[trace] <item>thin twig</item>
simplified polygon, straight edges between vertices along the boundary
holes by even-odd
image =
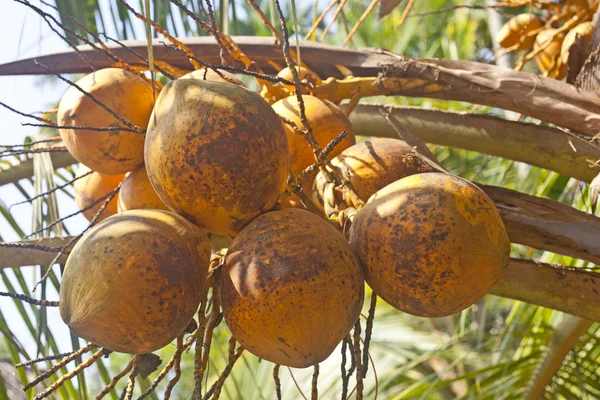
[[[10,148],[31,147],[39,144],[46,143],[61,141],[63,139],[62,138],[58,136],[51,138],[42,140],[32,141],[27,143],[19,144],[4,145],[0,145],[0,148]],[[32,124],[24,124],[20,124],[24,126],[30,125],[34,125]],[[46,126],[50,127],[54,127],[56,126],[47,125],[43,125]]]
[[[72,361],[77,358],[91,350],[95,345],[89,344],[86,346],[81,348],[67,356],[55,364],[47,371],[40,375],[32,381],[25,385],[23,390],[25,391],[37,385],[44,380],[53,375],[59,370]]]
[[[26,361],[15,365],[15,368],[19,368],[31,365],[42,362],[48,361],[52,361],[64,358],[65,357],[71,356],[74,352],[74,351],[66,353],[65,353],[43,357],[31,360]]]
[[[219,319],[220,311],[220,300],[218,285],[214,284],[212,291],[212,298],[211,296],[212,303],[210,315],[209,315],[204,334],[202,344],[203,349],[201,359],[197,376],[197,380],[201,382],[207,367],[210,355],[210,349],[212,345],[212,341],[214,330]]]
[[[3,242],[0,242],[0,247],[11,248],[31,249],[46,252],[57,253],[61,251],[61,247],[57,247],[45,246],[33,243],[29,243],[11,242],[7,243]]]
[[[135,357],[132,357],[125,368],[111,379],[111,380],[104,388],[95,398],[95,400],[100,400],[110,393],[119,381],[132,370]]]
[[[350,342],[347,335],[343,340],[341,350],[342,360],[341,365],[341,369],[342,389],[341,400],[346,400],[348,388],[349,380],[351,373],[347,373],[346,368],[346,352],[348,348]]]
[[[363,363],[363,369],[362,376],[365,377],[368,371],[368,358],[369,354],[368,351],[371,339],[377,301],[377,296],[375,292],[372,292],[371,297],[370,305],[365,329],[365,339],[364,343],[362,365]]]
[[[74,369],[66,374],[62,376],[41,393],[35,396],[34,400],[40,400],[47,397],[55,391],[60,387],[67,381],[78,375],[82,372],[87,368],[93,364],[101,357],[105,354],[104,349],[101,349],[97,351],[85,361],[79,365]]]
[[[276,394],[277,400],[281,400],[282,399],[281,386],[281,382],[279,376],[280,365],[276,364],[273,369],[273,373],[274,383]]]
[[[50,67],[34,59],[34,63],[49,71],[62,81],[67,83],[71,86],[74,87],[83,94],[89,98],[95,103],[110,114],[114,118],[118,121],[124,124],[128,127],[134,130],[139,134],[145,134],[145,130],[142,128],[137,126],[118,114],[103,103],[97,99],[91,94],[84,90],[78,85],[70,80],[65,78],[58,73]]]
[[[173,366],[175,362],[175,353],[163,368],[155,379],[151,386],[136,400],[142,400],[149,396],[156,388],[162,380],[166,376]],[[200,331],[198,327],[190,336],[186,341],[183,346],[183,352],[192,345],[196,339]]]
[[[317,155],[321,153],[321,147],[315,139],[312,133],[312,129],[307,120],[305,107],[302,95],[301,84],[297,69],[290,53],[289,42],[289,35],[286,24],[285,18],[283,14],[279,0],[274,0],[275,2],[279,17],[283,34],[282,51],[286,64],[293,76],[296,95],[300,112],[300,116],[301,122],[307,132],[305,137],[308,143],[313,149]]]
[[[68,152],[68,149],[64,146],[51,146],[48,147],[32,149],[12,150],[0,151],[0,157],[23,155],[42,153],[51,153]]]
[[[130,375],[129,373],[128,383],[121,397],[121,400],[132,400],[133,393],[135,386],[135,378],[139,375],[138,364],[141,355],[135,355],[133,358],[133,365]]]
[[[202,367],[202,358],[204,342],[203,343],[207,320],[205,312],[207,293],[203,297],[198,313],[198,325],[194,359],[194,385],[193,398],[196,400],[202,400],[202,380],[204,371],[200,374]]]
[[[343,45],[345,46],[352,38],[366,18],[367,18],[372,11],[379,2],[381,0],[372,0],[368,7],[367,8],[353,27],[344,40]]]
[[[361,364],[360,334],[361,332],[360,318],[355,325],[354,334],[354,349],[353,351],[355,360],[356,368],[356,400],[362,400],[363,394],[363,380]]]
[[[44,307],[59,307],[59,302],[57,301],[39,300],[31,298],[22,294],[13,293],[9,292],[0,292],[0,296],[4,297],[8,297],[20,300],[27,303]]]
[[[164,399],[167,400],[169,399],[172,391],[175,386],[178,382],[181,376],[181,356],[184,350],[183,341],[183,334],[177,337],[177,348],[174,355],[174,367],[175,375],[169,382],[165,391],[164,395]]]
[[[232,336],[229,341],[228,358],[228,362],[218,379],[211,387],[204,396],[203,400],[208,400],[212,395],[214,400],[218,400],[222,388],[225,381],[231,372],[235,363],[239,358],[243,352],[244,348],[240,346],[235,352],[236,339]]]
[[[29,199],[10,205],[8,209],[10,213],[12,207],[28,203],[32,203],[33,201],[51,194],[57,191],[65,188],[70,186],[78,180],[90,175],[95,171],[89,171],[79,176],[78,176],[62,185],[56,187],[46,192],[40,194]],[[53,251],[58,251],[57,249]]]
[[[22,123],[21,126],[41,127],[45,127],[57,129],[69,129],[78,130],[101,131],[124,131],[136,133],[138,132],[134,129],[123,127],[102,127],[80,126],[76,126],[68,125],[60,126],[55,124],[51,125],[47,124],[42,124]]]
[[[318,384],[319,368],[319,364],[315,364],[314,366],[314,370],[312,379],[311,400],[318,400]]]
[[[224,65],[228,64],[225,59],[225,51],[226,49],[222,42],[219,34],[219,30],[216,24],[214,13],[211,2],[211,0],[205,0],[208,9],[208,13],[207,13],[210,24],[211,24],[212,32],[211,32],[216,41],[219,48],[220,54],[221,63]]]

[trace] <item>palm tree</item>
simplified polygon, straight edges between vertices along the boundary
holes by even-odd
[[[396,137],[398,133],[381,112],[392,106],[391,115],[400,126],[429,144],[446,170],[480,184],[498,186],[535,197],[517,197],[497,192],[498,204],[513,240],[512,256],[517,259],[559,264],[573,269],[558,268],[554,275],[525,275],[536,268],[524,261],[509,271],[517,277],[496,287],[493,293],[457,315],[434,319],[417,318],[400,312],[380,300],[375,311],[363,392],[365,397],[442,399],[594,398],[600,397],[598,385],[598,318],[597,304],[565,297],[577,293],[557,286],[594,278],[597,252],[576,230],[596,225],[594,204],[590,204],[591,183],[597,172],[587,161],[600,159],[600,154],[583,123],[547,112],[537,104],[525,109],[507,85],[506,95],[526,117],[511,122],[496,99],[503,98],[497,92],[461,95],[460,84],[477,82],[486,74],[463,68],[464,64],[442,64],[438,79],[452,79],[454,93],[429,96],[400,88],[364,100],[350,116],[359,135]],[[75,176],[74,159],[67,153],[37,153],[17,156],[12,148],[2,154],[9,165],[0,172],[0,185],[14,185],[31,204],[36,243],[24,242],[25,248],[0,247],[0,258],[5,264],[0,272],[6,292],[51,299],[59,291],[62,268],[47,269],[54,256],[29,245],[62,246],[67,242],[59,237],[71,234],[62,223],[52,223],[76,210],[63,210],[57,202],[58,191],[72,197],[71,183]],[[368,15],[345,45],[349,48],[379,47],[409,57],[484,61],[484,50],[492,47],[485,8],[451,8],[441,13],[430,13],[463,2],[429,0],[418,2],[402,2],[380,20],[374,11]],[[88,1],[83,3],[55,0],[59,15],[54,23],[73,45],[90,42],[145,38],[145,25],[119,1]],[[66,349],[46,308],[13,301],[26,328],[16,331],[0,309],[0,327],[6,344],[2,354],[15,363],[85,348],[86,343],[71,333]],[[226,398],[267,399],[275,398],[275,384],[266,383],[273,379],[273,365],[244,352],[224,384],[222,393]],[[130,356],[113,353],[59,387],[55,395],[61,398],[85,398],[102,390],[121,371],[129,372]],[[248,1],[222,0],[215,5],[215,22],[221,31],[234,35],[271,36],[271,32]],[[340,47],[367,9],[363,1],[338,2],[316,28],[313,38]],[[170,0],[153,0],[150,15],[165,30],[177,37],[208,36],[198,23]],[[327,4],[293,0],[284,9],[291,38],[307,35]],[[228,362],[229,333],[223,322],[214,331],[204,388],[209,388],[218,378]],[[340,365],[346,356],[341,347],[320,366],[318,390],[323,399],[341,396]],[[300,398],[310,395],[312,370],[278,369],[283,398]],[[194,388],[194,352],[181,354],[181,378],[172,396],[187,399]],[[172,344],[157,352],[162,361],[157,370],[137,380],[136,393],[147,392],[176,349]],[[558,86],[547,89],[553,97],[543,105],[562,101],[593,117],[596,110],[561,93]],[[20,238],[27,236],[12,208],[0,204],[2,216]],[[280,31],[273,1],[256,2],[269,21]],[[49,271],[38,292],[32,293],[25,265],[41,265],[31,276],[35,281]],[[175,372],[170,371],[149,396],[155,398],[164,393]],[[53,367],[54,360],[30,365],[36,376]],[[507,72],[495,76],[497,84],[524,77]],[[124,377],[108,395],[115,399],[128,384]],[[201,15],[201,2],[182,1],[193,14]],[[23,386],[32,380],[29,369],[16,369]],[[48,386],[74,368],[64,367],[44,383]],[[22,343],[26,336],[35,342],[35,352],[26,351]],[[40,133],[41,138],[56,136],[56,130],[46,126]],[[371,310],[369,292],[363,313],[367,320]],[[310,46],[296,57],[309,59]],[[54,15],[50,5],[39,6]],[[78,356],[75,367],[86,361]],[[348,59],[348,68],[359,68]],[[572,155],[574,146],[581,155]],[[270,38],[263,48],[273,45]],[[548,282],[535,282],[540,276]],[[588,289],[583,282],[577,289]],[[353,391],[354,379],[347,389]],[[527,300],[532,304],[507,298]]]

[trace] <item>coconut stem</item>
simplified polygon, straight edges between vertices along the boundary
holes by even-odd
[[[312,381],[311,400],[317,400],[318,398],[318,384],[319,368],[319,364],[315,364],[314,367],[314,371],[312,379]]]
[[[235,351],[236,339],[232,336],[229,341],[228,358],[228,362],[218,379],[211,387],[204,396],[203,400],[208,400],[214,393],[213,400],[217,400],[220,396],[221,391],[225,381],[231,372],[235,363],[239,358],[243,352],[245,348],[240,347]]]
[[[67,356],[58,362],[50,369],[26,385],[23,390],[25,391],[33,387],[34,387],[47,378],[53,375],[60,369],[70,362],[91,350],[95,345],[89,344],[86,346],[81,348]]]
[[[104,388],[95,398],[95,400],[100,400],[104,398],[116,385],[119,381],[121,379],[128,373],[132,370],[135,357],[132,357],[126,367],[120,372],[111,379],[111,380]]]
[[[274,383],[277,399],[277,400],[281,400],[282,399],[281,388],[281,382],[279,376],[280,365],[276,364],[273,369],[273,373]]]
[[[44,391],[36,396],[33,400],[40,400],[47,397],[55,391],[60,387],[67,381],[71,379],[79,374],[88,367],[92,365],[99,358],[104,355],[104,349],[100,349],[84,362],[68,373],[62,376]],[[33,385],[34,387],[37,383]]]
[[[366,323],[365,332],[365,336],[362,361],[362,365],[363,369],[362,373],[362,377],[365,377],[368,371],[368,366],[369,356],[368,351],[371,339],[376,308],[377,300],[377,294],[373,291],[371,295],[369,311]]]
[[[363,379],[361,363],[361,359],[360,338],[361,329],[360,318],[355,325],[354,334],[354,355],[356,367],[356,400],[362,400],[363,396]]]
[[[165,391],[164,398],[165,400],[169,399],[172,391],[175,386],[178,382],[181,376],[181,357],[184,350],[183,341],[183,334],[177,337],[177,347],[176,351],[174,355],[174,367],[175,375],[169,382]]]

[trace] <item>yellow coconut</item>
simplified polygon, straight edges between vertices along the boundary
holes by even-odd
[[[229,248],[221,274],[221,299],[225,320],[234,337],[249,351],[261,358],[281,365],[302,368],[314,365],[326,359],[359,319],[364,297],[364,279],[359,262],[344,237],[326,222],[308,211],[292,209],[269,212],[256,218],[236,237]]]
[[[234,236],[249,222],[257,216],[273,207],[286,186],[289,166],[288,143],[282,123],[269,104],[256,93],[237,85],[193,79],[178,79],[165,86],[157,100],[146,136],[145,153],[145,164],[150,182],[163,202],[169,207],[204,229],[221,235]]]
[[[60,289],[60,313],[63,320],[75,334],[109,350],[133,354],[144,354],[160,349],[182,334],[194,316],[200,301],[206,290],[207,272],[210,254],[210,244],[204,232],[177,214],[159,210],[131,210],[108,218],[94,227],[79,240],[68,257]]]
[[[149,180],[144,166],[140,166],[135,170],[126,174],[123,184],[119,192],[118,207],[119,212],[135,209],[154,209],[169,210],[156,193]]]
[[[365,206],[356,213],[350,231],[350,244],[361,260],[367,282],[382,299],[403,312],[422,317],[441,317],[456,313],[471,305],[487,293],[501,277],[509,261],[510,243],[502,220],[492,201],[481,189],[464,179],[444,173],[427,173],[409,176],[390,184],[373,195]]]
[[[124,179],[126,175],[109,175],[93,172],[86,166],[80,165],[76,175],[77,179],[74,184],[74,198],[76,203],[80,210],[84,210],[83,214],[90,222],[105,202],[100,198],[106,198]],[[119,193],[117,193],[109,202],[97,221],[98,222],[118,212],[118,203]]]
[[[57,119],[59,126],[73,126],[103,128],[129,128],[93,100],[95,99],[134,125],[146,129],[154,102],[153,92],[151,85],[133,73],[117,68],[106,68],[89,74],[75,83],[94,98],[84,94],[75,87],[70,87],[61,99],[58,110]],[[144,134],[123,130],[97,131],[84,129],[62,128],[59,132],[64,144],[75,159],[95,171],[106,174],[122,174],[134,169],[143,163],[144,151]]]

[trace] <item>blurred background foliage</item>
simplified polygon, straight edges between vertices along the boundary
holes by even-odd
[[[552,310],[487,295],[472,307],[454,316],[436,319],[417,318],[398,312],[379,299],[370,351],[371,363],[365,382],[365,398],[418,399],[522,399],[541,387],[544,399],[600,399],[599,326]],[[460,8],[449,12],[410,18],[400,25],[405,1],[380,21],[375,10],[360,27],[348,47],[380,47],[399,54],[416,57],[488,61],[493,46],[488,25],[489,10]],[[559,201],[590,213],[588,185],[556,173],[509,160],[442,146],[432,146],[436,156],[451,172],[477,182],[500,186]],[[144,26],[115,0],[55,0],[55,6],[95,33],[105,33],[117,39],[143,39]],[[44,310],[14,301],[27,328],[27,332],[11,332],[0,310],[0,330],[5,338],[0,346],[0,355],[16,363],[26,358],[72,350],[58,348]],[[273,399],[272,364],[245,353],[224,387],[223,397],[229,399]],[[114,354],[57,391],[57,397],[65,399],[93,397],[128,362],[128,355]],[[217,21],[222,29],[230,34],[268,36],[270,32],[245,0],[214,0]],[[174,36],[207,35],[197,25],[168,0],[152,0],[152,17]],[[392,98],[376,97],[362,101],[408,105],[502,115],[501,111],[457,102],[397,97]],[[324,42],[341,46],[348,31],[361,16],[367,5],[364,0],[349,0]],[[341,353],[337,351],[321,366],[319,392],[323,399],[339,398]],[[298,399],[310,393],[310,371],[281,368],[283,399]],[[222,322],[215,332],[207,379],[211,383],[226,363],[228,334]],[[295,0],[298,34],[302,39],[308,32],[314,19],[328,4],[322,0]],[[582,268],[594,268],[585,262],[513,245],[513,255]],[[47,159],[39,158],[35,179],[55,180],[59,185],[73,178],[73,168],[54,170]],[[189,398],[193,385],[193,355],[191,351],[183,356],[182,377],[172,398]],[[415,2],[411,14],[418,14],[458,5],[483,5],[483,2],[455,0],[420,0]],[[31,295],[28,284],[19,270],[0,270],[0,276],[9,290]],[[32,205],[32,212],[40,216],[37,224],[40,228],[56,218],[54,199]],[[0,203],[0,212],[18,234],[24,236],[25,232],[6,205]],[[26,354],[19,339],[29,334],[38,345],[37,354]],[[288,29],[296,34],[289,1],[285,0]],[[272,0],[256,0],[271,20]],[[86,35],[77,24],[63,15],[60,19],[64,25]],[[24,198],[33,197],[37,190],[16,184]],[[318,41],[331,18],[331,11],[314,34]],[[158,352],[164,363],[176,348],[172,345]],[[182,0],[194,13],[199,13],[199,0]],[[586,332],[580,341],[560,340],[575,332]],[[157,373],[139,382],[143,390],[150,386]],[[166,378],[150,398],[162,398]],[[7,398],[8,389],[2,387],[4,375],[0,374],[0,399]],[[58,291],[59,279],[52,273],[48,284]],[[29,372],[20,368],[17,376],[26,383]],[[141,11],[143,1],[130,0],[129,4]],[[73,336],[71,342],[74,350],[84,343]],[[32,368],[36,374],[48,368],[48,363]],[[544,377],[546,371],[554,371],[551,380]],[[72,190],[67,187],[63,192],[71,196]]]

